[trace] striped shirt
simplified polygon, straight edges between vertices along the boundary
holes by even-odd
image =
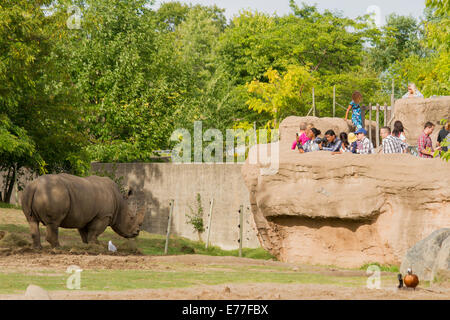
[[[420,136],[418,142],[418,149],[419,157],[426,158],[433,158],[433,156],[421,153],[425,150],[429,151],[434,152],[434,150],[432,146],[432,141],[430,137],[423,132]]]
[[[366,137],[365,136],[363,140],[361,140],[361,148],[356,151],[359,154],[373,154],[374,152],[374,150],[372,142]]]
[[[382,143],[383,151],[383,153],[387,154],[402,153],[408,148],[407,144],[405,143],[399,138],[390,135],[384,139]]]
[[[336,152],[340,150],[342,145],[342,143],[340,139],[339,138],[335,138],[335,140],[327,145],[326,147],[323,147],[323,150],[326,151]]]

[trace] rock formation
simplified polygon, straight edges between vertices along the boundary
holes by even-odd
[[[47,291],[44,289],[38,286],[30,284],[27,288],[24,297],[28,300],[51,300],[51,299]]]
[[[438,159],[421,159],[407,154],[387,155],[382,154],[366,155],[343,154],[334,156],[327,152],[318,152],[306,154],[291,151],[292,133],[286,134],[286,123],[280,125],[280,142],[264,146],[260,145],[252,148],[242,173],[250,194],[251,207],[262,246],[283,261],[316,264],[335,265],[343,267],[359,267],[365,263],[398,264],[410,247],[436,230],[450,226],[450,190],[448,180],[450,173],[450,164]],[[279,159],[271,173],[260,169],[266,168],[269,157],[273,160]],[[268,150],[267,155],[261,154],[255,162],[257,149]],[[337,119],[335,126],[341,131],[341,119]],[[329,123],[327,129],[333,128]]]
[[[417,243],[411,248],[407,252],[402,261],[400,272],[406,274],[408,268],[411,268],[418,276],[420,280],[433,281],[435,275],[440,271],[450,271],[450,228],[443,229],[437,230],[427,237]]]
[[[418,139],[424,128],[426,122],[430,121],[437,125],[435,130],[431,137],[433,142],[433,146],[436,144],[438,132],[443,126],[439,124],[442,119],[446,119],[450,117],[450,99],[449,95],[444,97],[438,97],[425,99],[423,98],[410,98],[397,100],[395,104],[395,110],[394,121],[392,121],[392,126],[395,121],[399,120],[403,123],[405,130],[405,135],[407,139],[407,143],[411,145],[417,145]]]

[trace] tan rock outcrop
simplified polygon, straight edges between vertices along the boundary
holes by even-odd
[[[282,139],[280,143],[267,146],[272,160],[279,158],[278,169],[270,174],[261,170],[267,161],[263,155],[259,155],[259,162],[255,164],[248,160],[241,170],[250,194],[250,201],[261,245],[282,261],[316,264],[335,265],[343,267],[359,267],[366,263],[399,264],[407,249],[436,230],[450,226],[450,191],[448,179],[450,175],[450,164],[437,159],[422,159],[407,155],[358,155],[348,154],[332,156],[328,151],[305,154],[291,151],[283,141],[283,132],[281,132]],[[256,146],[251,149],[249,158],[254,159],[255,151],[263,146]]]
[[[402,122],[405,129],[405,135],[407,139],[407,143],[411,145],[417,145],[418,139],[424,128],[426,122],[430,121],[437,125],[431,137],[433,142],[433,147],[436,144],[438,133],[442,127],[439,122],[443,119],[448,119],[450,116],[450,98],[448,95],[443,97],[429,98],[428,99],[420,98],[410,98],[397,100],[395,104],[395,111],[394,120],[391,125],[393,125],[395,121],[399,120]]]

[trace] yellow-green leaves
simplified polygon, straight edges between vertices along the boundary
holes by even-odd
[[[305,110],[305,106],[302,102],[302,96],[305,92],[309,93],[314,82],[314,78],[311,73],[306,67],[300,66],[289,66],[286,72],[280,75],[278,71],[271,68],[263,75],[268,79],[268,82],[263,82],[256,79],[245,86],[250,94],[250,99],[246,102],[250,109],[259,113],[268,112],[276,124],[280,120],[279,115],[285,108],[293,105]]]

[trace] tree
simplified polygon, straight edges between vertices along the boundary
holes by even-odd
[[[304,96],[307,95],[308,97],[315,80],[307,68],[299,66],[290,66],[284,74],[280,75],[277,70],[270,69],[264,74],[268,78],[268,82],[263,82],[256,80],[246,85],[247,90],[251,95],[247,103],[250,109],[260,113],[265,112],[269,114],[272,120],[268,123],[268,127],[272,127],[276,128],[283,116],[288,116],[285,111],[291,106],[294,105],[301,109],[305,114],[310,107],[305,101],[311,101]]]
[[[364,65],[366,52],[364,48],[365,43],[376,36],[377,32],[369,27],[366,16],[353,20],[328,11],[320,13],[315,6],[304,5],[301,9],[291,0],[292,14],[280,17],[255,12],[245,11],[235,18],[222,35],[217,47],[218,60],[224,71],[235,84],[237,88],[246,88],[241,99],[254,107],[249,108],[259,113],[254,114],[246,112],[237,118],[242,122],[252,122],[257,120],[259,125],[265,125],[274,119],[274,114],[264,111],[269,106],[284,100],[283,107],[278,104],[276,118],[280,120],[289,115],[305,116],[312,105],[311,83],[302,89],[302,81],[306,79],[306,72],[309,79],[315,79],[314,83],[317,110],[323,117],[332,115],[332,98],[333,86],[337,85],[340,102],[345,104],[350,101],[352,92],[356,90],[363,91],[368,102],[376,102],[378,98],[387,101],[387,97],[378,93],[381,86],[377,73]],[[304,72],[303,80],[295,76],[292,81],[300,81],[287,88],[293,93],[282,92],[284,85],[278,85],[279,89],[275,89],[276,81],[271,83],[267,75],[268,70],[276,70],[282,79],[286,74],[292,75],[295,68]],[[296,98],[273,98],[289,96]],[[270,98],[264,98],[264,94],[269,94]]]
[[[412,55],[424,56],[426,54],[425,50],[420,44],[421,39],[423,39],[423,29],[414,17],[391,14],[386,19],[386,23],[381,29],[381,36],[375,40],[375,46],[369,50],[371,63],[375,69],[381,72],[386,70],[395,62],[406,58]]]
[[[6,115],[0,115],[0,172],[4,172],[5,174],[3,178],[3,188],[0,193],[0,200],[9,204],[14,185],[16,182],[21,168],[26,167],[40,171],[41,173],[45,172],[45,163],[39,154],[37,153],[35,144],[24,129],[14,125]]]
[[[171,39],[165,32],[159,37],[156,32],[158,23],[155,14],[150,8],[151,1],[89,0],[80,4],[83,16],[82,29],[70,34],[70,42],[65,44],[65,50],[71,54],[68,64],[72,80],[80,94],[80,106],[84,112],[83,123],[89,134],[89,144],[86,149],[93,160],[98,161],[128,162],[133,161],[150,161],[153,155],[153,150],[168,144],[168,138],[172,129],[172,117],[180,100],[179,80],[175,78],[178,66],[174,58],[173,47],[168,46],[164,40]],[[67,10],[61,6],[60,11]]]
[[[3,149],[3,156],[1,162],[2,169],[7,171],[6,189],[12,188],[17,175],[21,173],[24,166],[31,170],[43,169],[38,163],[45,165],[45,170],[52,172],[59,171],[81,172],[86,166],[86,162],[80,161],[83,136],[77,124],[79,114],[73,104],[75,95],[66,70],[64,55],[60,56],[56,45],[61,38],[61,29],[67,18],[62,15],[54,14],[45,10],[51,6],[52,1],[36,0],[3,1],[0,8],[0,116],[8,120],[2,124],[6,131],[17,137],[19,145],[28,145],[27,151],[20,156],[7,148]]]
[[[426,97],[434,95],[450,95],[450,57],[449,53],[450,33],[450,20],[448,17],[448,1],[435,1],[431,0],[427,2],[426,19],[424,22],[424,39],[419,43],[426,55],[412,54],[396,61],[389,66],[386,77],[389,82],[392,78],[405,92],[408,82],[414,82]]]

